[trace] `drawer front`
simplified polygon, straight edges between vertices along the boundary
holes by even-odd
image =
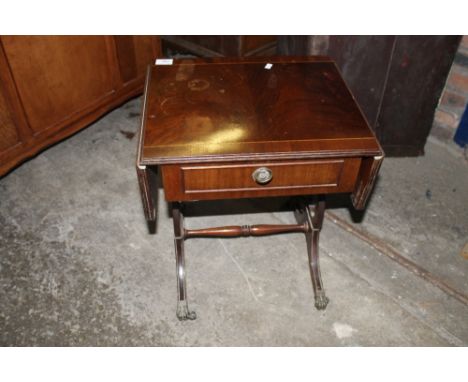
[[[209,165],[198,165],[194,164],[182,165],[162,165],[162,173],[166,199],[170,201],[254,197],[292,195],[347,192],[352,192],[357,176],[361,158],[341,158],[341,159],[276,162],[240,163],[224,163]],[[271,175],[271,180],[262,179],[262,175]],[[261,173],[259,178],[254,175],[256,171]],[[267,180],[263,185],[262,180]]]

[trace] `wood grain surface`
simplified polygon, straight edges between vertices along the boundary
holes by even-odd
[[[241,162],[226,163],[214,165],[167,165],[161,166],[166,199],[172,201],[233,198],[312,194],[348,192],[352,192],[360,166],[360,158],[329,160],[261,162],[245,163]],[[260,184],[255,181],[252,175],[258,167],[266,167],[272,171],[273,177],[267,184]]]
[[[333,62],[323,56],[306,59],[276,58],[245,60],[212,59],[208,60],[184,60],[171,65],[153,66],[150,76],[158,79],[150,82],[147,94],[147,113],[145,117],[144,136],[141,159],[142,164],[178,163],[188,157],[191,162],[196,158],[201,161],[224,160],[231,155],[235,160],[260,158],[265,155],[283,155],[296,157],[302,153],[322,155],[331,155],[339,153],[376,154],[380,152],[378,143]]]
[[[145,67],[159,55],[160,45],[159,39],[152,36],[0,36],[0,176],[32,155],[85,127],[116,106],[142,92],[145,74]]]
[[[376,178],[384,154],[376,138],[333,61],[323,56],[307,57],[243,58],[221,58],[176,60],[166,65],[155,65],[148,68],[137,162],[138,168],[160,167],[166,200],[174,202],[201,200],[337,193],[351,193],[354,206],[360,210],[364,207]],[[254,171],[266,166],[273,177],[267,182],[261,183],[255,180]]]

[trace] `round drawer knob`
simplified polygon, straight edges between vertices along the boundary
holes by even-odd
[[[261,167],[257,169],[252,173],[252,177],[256,183],[263,185],[266,184],[272,180],[273,174],[271,170],[269,168],[265,167]]]

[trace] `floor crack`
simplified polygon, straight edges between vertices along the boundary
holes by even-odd
[[[248,288],[252,296],[257,303],[259,301],[253,290],[252,286],[247,275],[243,269],[237,261],[227,249],[222,239],[218,239],[225,252],[230,258],[239,270],[246,282],[248,286]]]

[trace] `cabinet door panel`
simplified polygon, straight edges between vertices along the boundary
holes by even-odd
[[[8,150],[13,148],[17,144],[20,142],[16,127],[13,120],[2,88],[0,88],[0,156]]]
[[[114,38],[118,57],[119,59],[119,68],[122,81],[124,84],[133,80],[144,77],[147,66],[153,62],[158,53],[154,36],[115,36]]]
[[[388,73],[385,91],[383,95],[381,110],[377,121],[376,128],[380,142],[389,156],[415,156],[423,154],[425,143],[434,119],[434,114],[460,40],[460,36],[397,36],[394,50]]]
[[[390,62],[395,36],[329,36],[328,49],[322,53],[328,55],[334,59],[341,71],[343,76],[362,108],[365,115],[375,132],[376,127],[376,120],[378,115],[380,102],[382,98],[384,90],[386,75]]]
[[[176,48],[176,50],[180,50],[203,57],[213,57],[232,56],[236,57],[259,56],[271,56],[276,54],[277,36],[259,35],[243,36],[245,35],[211,36],[196,36],[191,35],[187,36],[163,36],[162,39],[171,46]]]
[[[5,52],[31,129],[36,133],[55,127],[60,128],[62,122],[66,122],[85,109],[88,108],[115,89],[114,78],[111,68],[116,59],[112,54],[107,38],[103,36],[3,36],[2,40]]]
[[[241,56],[252,56],[258,55],[263,56],[274,55],[276,54],[277,36],[259,35],[248,35],[244,36],[241,36]]]
[[[135,47],[135,55],[136,59],[137,73],[138,77],[142,76],[144,77],[146,73],[147,66],[153,62],[158,54],[157,49],[158,51],[157,43],[154,36],[133,36],[133,39]]]

